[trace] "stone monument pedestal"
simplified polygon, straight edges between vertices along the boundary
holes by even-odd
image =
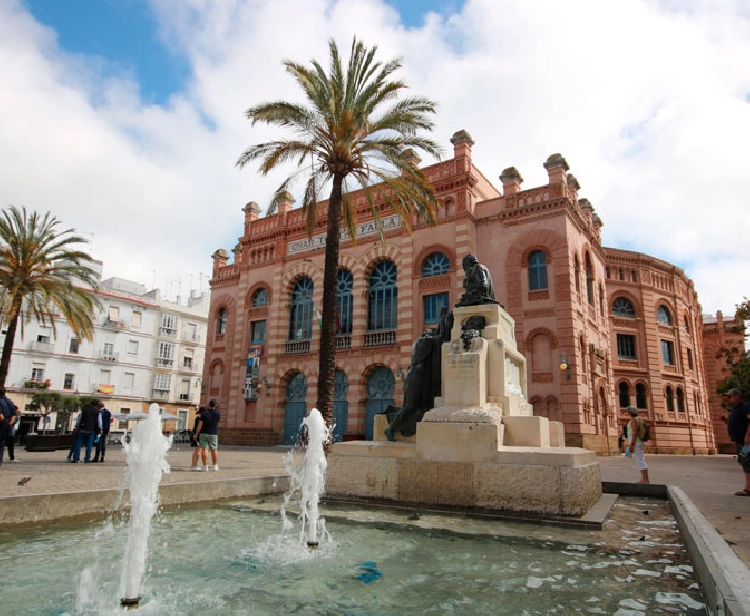
[[[584,515],[601,497],[600,469],[594,453],[585,449],[564,447],[563,425],[535,415],[527,401],[525,359],[517,350],[512,319],[498,304],[455,308],[451,341],[442,346],[442,396],[417,425],[416,436],[405,439],[398,433],[396,442],[388,442],[384,434],[388,419],[383,414],[375,417],[374,441],[337,443],[328,458],[326,494],[383,499],[415,504],[482,508],[493,510],[576,516]],[[480,332],[474,328],[477,322],[485,324]]]

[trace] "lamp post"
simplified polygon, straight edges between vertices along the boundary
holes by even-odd
[[[564,372],[566,376],[566,380],[570,380],[571,377],[570,372],[570,366],[568,362],[567,356],[565,351],[561,352],[560,365],[560,370]]]

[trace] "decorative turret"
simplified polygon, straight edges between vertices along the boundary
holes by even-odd
[[[401,157],[409,163],[414,167],[418,167],[422,160],[415,150],[410,147],[402,152]]]
[[[285,214],[290,211],[293,207],[295,200],[293,196],[290,192],[284,191],[279,197],[277,204],[277,210],[278,214]]]
[[[215,276],[217,270],[227,265],[229,258],[228,252],[224,249],[217,249],[211,256],[213,263],[213,272]]]
[[[580,184],[577,179],[572,173],[568,173],[566,177],[568,187],[571,198],[575,201],[578,197],[578,192],[580,189]]]
[[[507,197],[520,191],[520,184],[524,181],[519,171],[514,167],[509,167],[504,170],[499,177],[503,184],[503,195]]]
[[[567,178],[566,173],[569,169],[569,166],[565,158],[559,153],[554,153],[549,156],[547,160],[543,165],[548,172],[549,182],[550,186],[557,184],[567,184]]]
[[[468,171],[471,159],[471,148],[475,142],[466,130],[459,130],[454,133],[450,140],[454,147],[454,160],[462,162],[463,171]]]
[[[255,201],[250,201],[241,209],[245,214],[245,222],[244,220],[245,231],[244,232],[246,236],[250,234],[250,229],[252,221],[258,220],[261,210],[260,206]]]

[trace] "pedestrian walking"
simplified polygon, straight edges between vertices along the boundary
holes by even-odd
[[[218,428],[220,419],[220,415],[215,400],[211,400],[208,407],[200,416],[196,431],[197,440],[203,466],[196,470],[208,471],[208,452],[210,449],[211,454],[213,471],[219,471],[218,460]]]
[[[643,440],[645,432],[645,425],[642,419],[638,417],[638,412],[637,408],[633,406],[629,406],[627,410],[631,417],[627,426],[627,436],[626,441],[628,445],[626,449],[626,456],[632,455],[635,459],[641,478],[638,483],[646,484],[650,483],[648,468],[645,458],[645,441]]]
[[[82,446],[86,447],[84,463],[90,463],[94,439],[95,435],[101,433],[101,417],[100,410],[101,400],[95,399],[85,405],[83,407],[77,421],[76,432],[76,438],[74,443],[70,461],[73,463],[78,463],[80,458],[80,451]]]
[[[105,407],[104,403],[100,401],[100,417],[101,431],[98,438],[96,441],[95,453],[93,462],[98,463],[103,463],[105,460],[106,447],[108,435],[109,435],[112,421],[112,413]]]
[[[6,395],[6,390],[4,386],[0,386],[0,467],[2,464],[6,445],[8,441],[11,429],[19,419],[18,408]],[[9,449],[9,455],[11,460],[15,459],[12,446]]]
[[[728,434],[734,445],[738,457],[738,461],[742,467],[745,479],[745,488],[734,493],[738,496],[750,496],[750,453],[742,451],[745,445],[747,432],[750,421],[750,407],[747,403],[743,402],[740,390],[736,388],[732,388],[726,392],[730,410],[727,424]]]

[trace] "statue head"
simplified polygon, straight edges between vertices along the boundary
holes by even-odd
[[[463,257],[462,264],[465,270],[471,269],[474,265],[478,263],[478,259],[474,255],[470,254]]]

